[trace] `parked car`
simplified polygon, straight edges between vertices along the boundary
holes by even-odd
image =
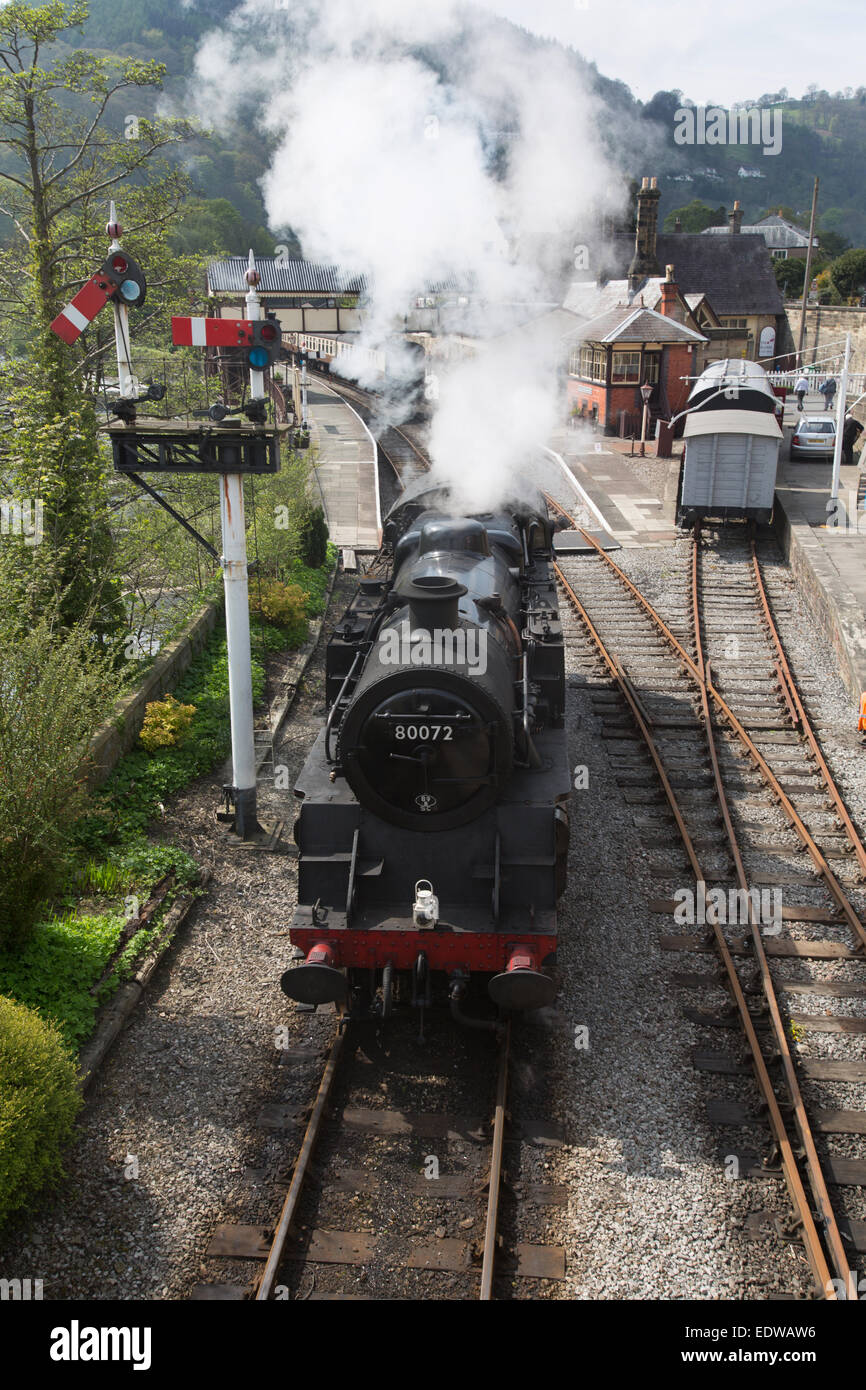
[[[836,421],[830,414],[805,415],[799,420],[791,441],[790,454],[791,460],[820,460],[833,457],[836,437]]]

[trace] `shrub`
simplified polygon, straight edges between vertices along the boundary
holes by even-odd
[[[307,512],[302,523],[300,533],[300,548],[302,563],[311,568],[318,568],[324,565],[327,557],[328,529],[323,510],[320,505]]]
[[[278,580],[267,580],[253,584],[250,594],[250,608],[253,613],[259,613],[267,621],[284,631],[289,647],[299,646],[306,638],[308,632],[307,617],[307,595],[299,585],[285,583]]]
[[[189,733],[191,723],[197,708],[191,704],[180,704],[173,695],[169,695],[163,700],[146,704],[145,719],[139,736],[141,744],[151,753],[155,749],[182,745]]]
[[[56,1026],[41,1019],[34,1011],[0,995],[0,1224],[29,1201],[46,1183],[62,1175],[62,1150],[72,1136],[75,1117],[82,1103],[75,1063],[65,1048]]]
[[[111,845],[139,839],[162,801],[212,768],[216,762],[228,756],[231,746],[226,638],[215,634],[206,648],[194,660],[177,687],[176,695],[196,707],[189,735],[183,744],[159,748],[148,754],[140,745],[133,748],[119,763],[94,798],[96,811],[79,822],[76,836],[81,849],[94,856],[105,855]],[[261,663],[252,655],[253,701],[261,698],[266,683]]]
[[[44,618],[26,632],[14,631],[12,614],[0,606],[0,648],[3,662],[0,678],[0,945],[25,939],[39,914],[40,904],[57,886],[67,872],[75,824],[89,801],[81,762],[89,739],[109,711],[121,683],[84,624],[65,630]]]

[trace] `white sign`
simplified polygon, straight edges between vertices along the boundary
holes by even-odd
[[[761,332],[759,341],[758,358],[767,358],[773,356],[776,342],[776,328],[767,325]]]

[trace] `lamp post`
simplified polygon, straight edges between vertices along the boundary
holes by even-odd
[[[640,448],[640,456],[645,458],[645,446],[649,407],[649,402],[653,389],[652,385],[644,383],[640,388],[643,404],[642,426]]]

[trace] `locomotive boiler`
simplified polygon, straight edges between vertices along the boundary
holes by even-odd
[[[294,833],[299,853],[298,904],[289,933],[299,961],[281,976],[284,993],[306,1006],[332,1001],[357,1012],[389,1013],[395,1001],[427,1006],[436,992],[447,991],[454,1014],[465,1022],[467,994],[481,992],[501,1010],[533,1009],[555,997],[556,904],[565,884],[570,782],[564,724],[564,650],[551,557],[551,528],[543,498],[535,491],[493,513],[456,515],[449,491],[425,478],[403,493],[385,521],[384,539],[391,566],[386,578],[364,578],[328,644],[326,671],[327,719],[294,789],[302,802]]]

